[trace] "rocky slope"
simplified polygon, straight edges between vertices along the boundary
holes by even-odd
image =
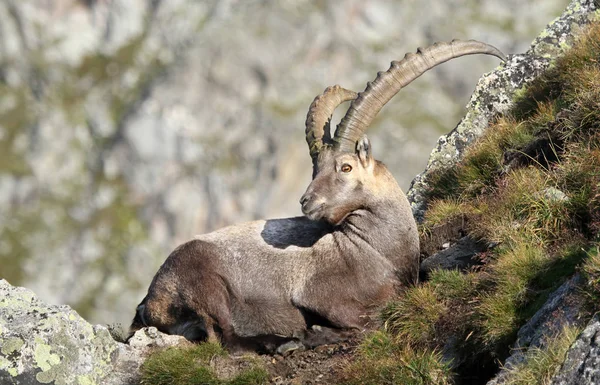
[[[445,384],[452,375],[457,383],[518,384],[522,383],[585,384],[600,382],[598,351],[599,316],[591,317],[600,296],[600,252],[598,248],[600,194],[596,164],[600,159],[598,126],[596,120],[596,94],[577,94],[587,88],[596,93],[600,71],[597,65],[599,26],[585,47],[559,64],[555,58],[566,54],[580,32],[598,18],[598,3],[587,0],[573,0],[561,18],[550,24],[524,55],[513,55],[507,63],[481,80],[461,123],[450,135],[441,140],[425,173],[413,184],[412,195],[417,210],[431,209],[425,213],[424,254],[430,256],[421,268],[429,280],[407,291],[406,296],[386,309],[391,328],[365,337],[365,342],[356,350],[358,341],[272,357],[231,358],[216,350],[199,370],[217,383],[262,383],[266,377],[276,384],[333,382],[366,383],[372,370],[378,381],[388,381],[393,370],[409,368],[417,383]],[[0,279],[0,383],[17,384],[41,383],[72,384],[137,384],[140,368],[149,353],[162,346],[176,345],[184,353],[189,345],[179,338],[167,337],[152,329],[140,331],[127,345],[113,340],[105,326],[91,326],[69,307],[48,305],[29,290],[12,286]],[[534,219],[517,217],[490,236],[490,225],[470,205],[492,216],[489,206],[508,199],[507,188],[518,182],[523,186],[517,193],[530,197],[535,208],[522,207],[520,213],[540,215]],[[436,347],[424,368],[406,364],[408,351],[390,349],[399,342],[385,339],[395,332],[415,350]],[[477,161],[500,168],[500,173],[461,180],[459,187],[442,185],[440,176],[458,176]],[[552,75],[551,69],[568,66],[586,69],[581,87],[564,86],[563,92],[535,94],[572,74],[562,70]],[[185,356],[172,355],[169,362],[156,359],[142,370],[158,382],[173,368],[163,363],[176,362]],[[504,146],[500,158],[488,159],[483,151],[495,151],[496,138],[521,143],[517,150]],[[517,128],[530,124],[555,141],[551,152],[539,134],[528,136]],[[434,301],[429,308],[409,300],[429,291]],[[384,349],[384,372],[377,372],[380,361],[359,362]],[[530,365],[553,360],[549,374],[533,370]],[[239,377],[253,364],[265,369],[253,377]],[[495,121],[499,113],[513,114],[507,121],[494,122],[492,133],[486,131],[489,122]],[[547,185],[550,179],[568,180],[562,191]],[[578,202],[577,188],[586,183],[597,184],[582,192],[585,202]],[[516,311],[510,314],[499,300],[515,301]],[[394,306],[408,311],[415,318],[394,315]],[[507,234],[516,238],[499,245],[492,240]],[[473,356],[485,370],[471,373]],[[415,335],[400,329],[408,324],[419,326]],[[520,98],[521,116],[515,113],[514,97]],[[481,310],[492,311],[497,303],[504,311],[488,315]],[[462,272],[441,272],[434,268],[460,268]],[[462,202],[453,198],[457,188],[463,191]],[[537,97],[535,106],[524,104],[533,95]],[[473,242],[473,235],[478,233],[486,242]],[[553,351],[565,351],[557,363]],[[190,356],[192,364],[200,365],[201,358]],[[520,293],[505,292],[515,285]],[[119,205],[117,212],[125,215],[127,210]],[[444,213],[433,221],[430,213]],[[577,108],[589,108],[582,117]],[[531,150],[531,144],[545,155]],[[502,137],[511,131],[515,137]],[[476,137],[489,138],[477,143]],[[398,359],[389,363],[390,354]],[[112,218],[110,210],[104,220]],[[431,228],[433,222],[443,225]]]

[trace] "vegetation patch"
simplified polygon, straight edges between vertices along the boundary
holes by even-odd
[[[574,342],[581,331],[579,328],[570,326],[564,329],[557,335],[548,339],[542,347],[535,347],[528,350],[523,361],[513,367],[508,369],[508,373],[504,383],[508,385],[548,385],[556,372],[564,361],[568,350]]]
[[[378,331],[365,338],[357,353],[357,358],[349,365],[343,371],[340,375],[340,383],[347,385],[390,385],[394,384],[417,385],[443,385],[452,383],[452,373],[449,365],[443,362],[440,351],[425,349],[415,349],[408,344],[397,341],[392,335],[383,331]]]
[[[584,291],[587,297],[587,301],[592,312],[597,310],[598,304],[600,301],[600,246],[596,245],[588,254],[588,257],[582,268],[583,273],[586,283]]]
[[[448,310],[444,302],[439,300],[432,286],[425,284],[408,291],[397,301],[389,303],[383,311],[381,316],[384,320],[384,326],[387,331],[396,336],[398,340],[408,340],[417,345],[425,345],[435,337],[435,327],[437,322]]]
[[[202,343],[190,348],[170,348],[153,353],[143,364],[141,370],[142,377],[141,384],[148,385],[257,385],[267,383],[269,379],[269,373],[254,360],[250,357],[234,358],[229,358],[226,350],[217,343]]]

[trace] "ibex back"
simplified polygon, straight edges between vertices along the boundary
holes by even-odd
[[[155,326],[163,332],[182,335],[191,340],[220,340],[227,346],[234,348],[254,343],[264,344],[270,337],[302,339],[314,323],[341,329],[361,329],[370,311],[385,302],[402,286],[416,282],[419,262],[419,243],[416,225],[407,199],[386,167],[372,156],[370,143],[364,133],[380,109],[403,87],[435,65],[458,56],[480,53],[504,57],[495,47],[474,41],[454,41],[450,43],[440,43],[406,56],[401,62],[393,62],[388,72],[382,72],[360,95],[337,86],[327,88],[310,106],[306,124],[306,135],[313,163],[313,180],[300,200],[304,217],[258,221],[228,227],[196,238],[180,246],[172,252],[153,279],[147,295],[139,305],[130,332],[145,326]],[[342,103],[351,99],[352,103],[331,139],[329,124],[333,110]]]

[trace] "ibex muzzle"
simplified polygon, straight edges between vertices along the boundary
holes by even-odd
[[[323,151],[318,162],[319,173],[315,177],[300,200],[303,213],[311,220],[324,220],[333,225],[339,225],[349,215],[357,210],[371,206],[369,201],[377,192],[373,190],[379,187],[377,179],[374,175],[376,161],[372,158],[369,139],[365,135],[356,145],[356,153],[345,153],[328,150]]]
[[[360,94],[335,86],[327,88],[310,106],[306,123],[306,137],[313,163],[313,180],[300,200],[304,217],[248,222],[199,236],[175,249],[158,271],[137,311],[131,327],[132,332],[144,326],[155,326],[163,332],[182,335],[191,340],[220,340],[229,347],[259,347],[273,339],[304,338],[314,323],[341,329],[363,328],[369,313],[394,295],[399,287],[416,282],[419,262],[419,243],[417,229],[408,201],[392,175],[383,164],[373,158],[370,144],[364,133],[380,109],[403,87],[435,65],[458,56],[481,53],[504,57],[495,47],[474,41],[440,43],[407,56],[382,73]],[[352,104],[331,138],[329,122],[336,107],[351,99]]]

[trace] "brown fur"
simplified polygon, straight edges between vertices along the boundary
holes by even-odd
[[[338,153],[325,149],[319,158],[317,174],[301,200],[304,217],[258,221],[228,227],[196,238],[180,246],[170,255],[154,277],[147,295],[139,306],[131,328],[132,332],[143,326],[155,326],[163,332],[183,335],[190,340],[221,339],[228,347],[257,348],[266,346],[279,338],[303,338],[312,324],[324,324],[333,328],[348,329],[364,327],[366,315],[393,295],[398,287],[415,282],[418,272],[419,245],[416,225],[407,199],[385,166],[372,158],[367,137],[358,142],[356,154]],[[353,168],[349,173],[341,170],[345,164]]]

